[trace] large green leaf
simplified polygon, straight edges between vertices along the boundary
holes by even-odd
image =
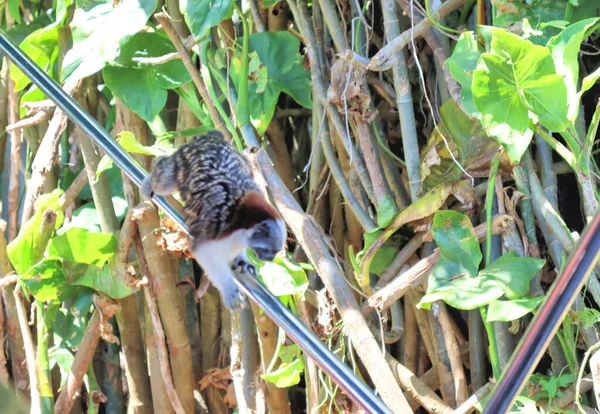
[[[44,25],[31,33],[20,43],[19,47],[41,68],[52,77],[55,78],[54,67],[57,61],[59,53],[58,47],[59,37],[59,30],[64,24],[67,13],[67,8],[72,2],[72,0],[57,1],[56,17],[52,23]],[[22,91],[31,81],[21,70],[12,64],[10,71],[10,75],[15,85],[15,91]],[[48,20],[49,16],[47,14],[43,14],[34,22],[39,21],[41,25]]]
[[[479,272],[478,277],[469,277],[467,269],[460,264],[448,261],[443,255],[439,260],[428,280],[427,292],[419,304],[420,307],[427,307],[436,300],[443,300],[449,305],[458,309],[467,310],[474,309],[488,304],[504,295],[510,300],[522,298],[527,294],[529,287],[529,282],[544,264],[544,260],[533,258],[520,258],[513,252],[508,252],[495,261],[487,268]]]
[[[525,258],[517,256],[515,252],[510,251],[499,258],[491,264],[485,269],[480,272],[478,278],[487,278],[496,280],[504,284],[507,298],[511,300],[525,297],[528,293],[530,281],[546,262],[541,259],[526,257]]]
[[[446,59],[446,64],[450,72],[454,78],[461,86],[461,99],[464,107],[472,116],[479,117],[479,112],[473,98],[472,87],[473,73],[476,68],[483,49],[478,42],[473,32],[468,32],[462,33],[459,39],[450,58]]]
[[[72,219],[68,224],[66,224],[57,231],[57,234],[61,234],[72,228],[84,228],[91,232],[101,233],[101,224],[99,214],[93,202],[89,202],[81,206],[73,212]],[[122,196],[112,197],[113,206],[118,220],[122,220],[126,214],[128,206],[127,202]]]
[[[93,291],[89,289],[82,289],[75,299],[73,305],[68,308],[60,308],[57,313],[53,328],[54,338],[54,346],[70,349],[76,349],[80,342],[84,334],[90,312],[92,308],[92,297]]]
[[[518,319],[535,309],[544,299],[544,297],[528,297],[514,300],[494,300],[489,303],[486,320],[488,322],[499,321],[506,322]]]
[[[233,0],[218,0],[214,1],[206,0],[180,0],[179,3],[180,12],[184,15],[184,19],[195,39],[199,40],[203,38],[208,34],[210,29],[218,24],[223,20],[232,16],[233,10]]]
[[[114,299],[121,299],[128,296],[133,293],[132,287],[124,283],[123,275],[119,274],[116,267],[107,265],[101,267],[68,260],[62,260],[63,270],[67,282],[72,285],[89,287],[106,295]]]
[[[42,302],[55,300],[64,301],[75,295],[78,291],[76,287],[69,285],[66,281],[60,260],[56,259],[44,259],[29,269],[28,272],[20,277],[20,281],[29,293],[37,300]]]
[[[74,261],[79,263],[100,266],[104,265],[114,254],[117,244],[117,240],[114,235],[108,234],[91,232],[86,229],[73,227],[61,234],[53,238],[50,242],[47,249],[47,256],[50,257]]]
[[[488,134],[498,140],[506,149],[512,161],[518,164],[522,155],[529,144],[533,134],[531,126],[536,119],[545,127],[553,132],[564,131],[570,124],[566,115],[567,103],[566,89],[561,76],[556,73],[551,55],[547,48],[534,45],[518,36],[500,29],[491,28],[492,39],[489,53],[482,54],[478,65],[473,75],[473,93],[475,104],[482,115],[481,121]],[[530,111],[536,118],[530,118]]]
[[[523,1],[503,0],[494,0],[495,11],[494,14],[494,26],[513,31],[522,28],[526,34],[528,23],[532,26],[530,29],[536,31],[535,35],[529,37],[533,43],[544,46],[548,39],[560,30],[552,25],[545,25],[546,22],[562,20],[565,15],[565,9],[570,0],[527,0]]]
[[[432,302],[439,300],[443,300],[449,305],[455,308],[465,310],[475,309],[488,304],[491,301],[500,297],[504,294],[504,283],[494,278],[470,277],[467,269],[458,264],[449,261],[442,256],[440,256],[439,260],[428,279],[427,293],[423,296],[418,306],[422,308],[429,308]]]
[[[582,42],[594,31],[600,26],[600,18],[592,18],[577,22],[567,27],[557,35],[550,39],[547,44],[550,51],[556,67],[556,72],[563,77],[567,93],[568,103],[568,117],[572,122],[576,119],[578,114],[580,101],[577,89],[579,74],[579,68],[578,59]]]
[[[40,242],[40,227],[42,222],[43,214],[46,209],[51,209],[56,211],[57,215],[55,227],[57,230],[62,224],[64,219],[64,215],[60,208],[60,204],[59,199],[64,191],[57,189],[51,193],[42,195],[35,201],[35,213],[21,228],[17,236],[7,247],[7,254],[16,272],[21,276],[23,275],[35,264],[34,259],[35,246]]]
[[[115,2],[111,0],[90,0],[87,4],[81,5],[75,10],[71,24],[73,46],[66,54],[63,62],[62,73],[63,79],[69,78],[80,79],[93,74],[104,68],[105,64],[114,60],[119,55],[119,49],[130,37],[144,28],[149,18],[157,7],[157,0],[125,1]]]
[[[162,64],[147,64],[136,62],[134,58],[147,58],[163,56],[177,51],[171,41],[164,35],[158,32],[141,32],[132,36],[122,45],[118,56],[103,69],[103,76],[106,84],[117,98],[121,100],[127,107],[135,112],[148,122],[152,121],[164,106],[167,98],[167,90],[176,88],[192,80],[182,61],[178,59]]]
[[[462,214],[452,210],[439,210],[435,213],[432,225],[433,236],[440,250],[441,255],[450,261],[459,264],[469,272],[471,276],[477,275],[482,258],[480,246],[472,224],[468,217]]]
[[[274,114],[276,104],[281,92],[288,94],[299,104],[308,108],[312,107],[311,97],[310,74],[301,66],[301,57],[299,53],[299,41],[288,32],[265,32],[252,34],[249,38],[249,53],[255,53],[253,61],[256,70],[249,74],[249,106],[251,121],[259,134],[263,135]],[[241,48],[238,48],[231,62],[230,75],[235,87],[239,92],[239,75],[241,68]],[[266,85],[263,77],[266,70]],[[236,41],[241,42],[242,38]]]

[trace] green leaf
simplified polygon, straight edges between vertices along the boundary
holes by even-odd
[[[100,219],[99,215],[93,202],[89,202],[81,206],[73,212],[72,219],[70,222],[58,230],[57,234],[61,234],[72,228],[84,228],[91,232],[101,233]],[[128,206],[127,202],[122,196],[112,197],[113,206],[118,220],[122,220],[126,214]]]
[[[155,156],[166,156],[171,155],[174,149],[171,145],[171,150],[167,151],[165,146],[160,146],[156,145],[150,146],[145,146],[139,143],[139,142],[131,132],[126,131],[120,133],[117,141],[127,152],[132,153]]]
[[[304,362],[302,357],[300,348],[296,344],[288,346],[281,346],[278,355],[282,362],[276,370],[262,375],[260,377],[272,383],[273,383],[280,388],[286,388],[298,384],[300,380],[300,374],[302,374],[304,370]]]
[[[132,153],[155,156],[171,155],[175,150],[172,145],[161,145],[161,141],[157,141],[153,146],[145,146],[140,143],[131,132],[125,131],[120,133],[116,140],[128,153]],[[96,175],[98,177],[105,171],[113,166],[112,160],[105,154],[101,159],[97,166]]]
[[[79,263],[100,266],[104,265],[114,254],[117,244],[117,239],[113,234],[108,234],[91,232],[86,229],[73,227],[65,232],[53,238],[50,242],[47,249],[47,256],[61,259],[74,261]]]
[[[456,263],[467,270],[471,276],[477,275],[482,258],[482,255],[478,240],[471,222],[467,216],[452,210],[439,210],[435,213],[432,225],[433,236],[440,250],[441,255],[449,261]]]
[[[23,39],[19,46],[33,61],[52,77],[56,79],[56,74],[54,70],[54,66],[58,59],[59,52],[58,48],[59,36],[59,29],[64,26],[66,15],[67,17],[67,9],[72,2],[72,0],[57,1],[56,18],[53,22],[44,24],[48,20],[49,16],[44,14],[33,22],[38,23],[42,26],[30,33]],[[15,90],[20,91],[32,82],[20,69],[13,65],[10,70],[11,78],[15,84]],[[38,27],[36,23],[32,27]]]
[[[265,8],[274,6],[276,4],[280,2],[282,0],[265,0],[264,2],[263,0],[263,5]]]
[[[397,254],[398,252],[398,248],[397,244],[390,241],[387,241],[377,252],[373,258],[370,265],[369,272],[378,276],[380,276],[387,268]],[[375,229],[364,233],[364,246],[362,251],[358,253],[356,257],[357,261],[361,261],[368,248],[383,234],[383,230],[379,229]],[[358,273],[360,273],[360,268],[358,268]]]
[[[271,262],[265,262],[258,265],[258,272],[262,280],[272,294],[278,297],[289,295],[299,295],[302,299],[308,286],[308,279],[305,271],[299,266],[289,261],[277,257]]]
[[[88,3],[79,7],[75,10],[71,24],[73,46],[66,54],[63,62],[62,73],[63,78],[81,79],[102,70],[107,62],[112,62],[119,55],[119,49],[130,37],[144,28],[149,18],[157,7],[157,0],[132,1],[92,0]]]
[[[137,113],[140,117],[146,121],[151,121],[162,109],[166,103],[167,99],[167,91],[157,87],[152,76],[149,72],[140,69],[113,67],[105,67],[103,71],[103,76],[106,83],[114,94],[130,109]]]
[[[427,291],[418,305],[421,308],[429,308],[431,303],[437,300],[443,300],[449,305],[458,309],[467,310],[475,309],[488,304],[491,301],[500,297],[504,294],[504,284],[499,280],[487,277],[470,277],[467,270],[459,264],[451,262],[441,256],[428,279],[428,284]]]
[[[218,24],[223,20],[232,16],[233,12],[233,0],[218,0],[214,1],[206,0],[180,0],[179,5],[180,10],[184,17],[186,23],[194,37],[197,41],[208,35],[210,29]]]
[[[461,99],[464,107],[469,113],[475,117],[479,117],[479,112],[475,104],[472,91],[473,72],[476,68],[483,49],[478,42],[473,32],[468,31],[461,34],[452,54],[451,57],[446,60],[446,64],[450,72],[454,78],[461,86]]]
[[[503,300],[492,300],[489,304],[486,321],[488,322],[499,321],[506,322],[518,319],[530,312],[532,312],[544,299],[544,297],[536,297],[530,298],[523,298],[509,301]]]
[[[584,324],[585,328],[589,329],[590,328],[600,321],[600,311],[596,310],[597,309],[589,308],[585,307],[582,311],[578,311],[578,316],[580,321]]]
[[[298,40],[288,32],[281,31],[277,32],[265,32],[252,34],[249,38],[249,50],[251,54],[255,53],[262,65],[259,70],[266,71],[267,78],[265,87],[264,73],[252,77],[249,81],[249,105],[251,121],[259,134],[263,135],[274,114],[276,104],[281,92],[288,94],[299,104],[307,108],[312,108],[311,96],[310,75],[301,65],[301,57],[298,51],[300,46]],[[241,70],[241,48],[237,48],[231,63],[230,77],[239,92],[239,74]],[[237,42],[243,41],[238,37]]]
[[[118,196],[124,198],[123,187],[122,174],[121,170],[117,167],[113,165],[113,166],[104,172],[104,174],[109,184],[110,191],[113,197],[113,205],[114,203],[114,197]],[[93,198],[90,186],[89,188],[89,182],[80,193],[79,196],[82,200],[92,200]],[[84,225],[79,227],[85,227]]]
[[[505,294],[509,300],[522,298],[527,294],[530,281],[543,265],[544,261],[540,259],[519,257],[513,252],[508,252],[495,261],[487,268],[479,272],[478,277],[470,277],[467,269],[458,263],[451,262],[441,255],[428,280],[427,292],[420,302],[418,307],[427,307],[436,300],[443,300],[449,305],[458,309],[469,310],[483,306]]]
[[[22,284],[35,299],[42,302],[55,300],[64,301],[77,294],[77,288],[69,285],[66,281],[60,260],[54,259],[44,259],[29,269],[28,272],[21,276],[20,280]]]
[[[388,226],[398,214],[399,212],[398,208],[394,200],[391,195],[386,195],[379,204],[377,212],[377,221],[378,227],[384,228]]]
[[[517,164],[529,144],[533,134],[531,125],[534,120],[529,117],[531,111],[543,126],[554,132],[564,131],[570,124],[566,116],[567,100],[566,89],[561,76],[556,73],[551,55],[547,48],[535,45],[513,34],[497,28],[491,28],[492,40],[489,53],[482,54],[478,65],[473,75],[473,93],[475,104],[482,115],[481,121],[488,134],[498,140],[506,149],[512,161]]]
[[[52,369],[56,363],[59,367],[61,375],[61,380],[64,382],[70,373],[74,358],[73,352],[65,348],[53,347],[49,352],[49,356]]]
[[[583,94],[594,86],[600,77],[600,67],[598,67],[595,71],[591,73],[582,80],[582,86],[580,91],[578,92],[577,97],[577,102],[580,102],[581,98]],[[577,110],[579,107],[579,105],[577,105]],[[576,116],[578,115],[577,113]]]
[[[21,19],[19,6],[20,4],[20,0],[8,0],[8,11],[13,20],[18,24],[20,24],[21,23]]]
[[[566,87],[568,103],[568,116],[569,120],[574,121],[578,115],[580,100],[579,98],[584,91],[579,94],[577,92],[577,87],[579,75],[579,70],[578,57],[580,52],[581,44],[588,36],[600,26],[600,18],[591,18],[571,24],[558,34],[550,39],[547,44],[550,51],[556,67],[556,72],[562,76]]]
[[[91,288],[104,294],[114,299],[121,299],[130,295],[133,293],[133,289],[124,283],[124,278],[116,272],[117,269],[113,266],[105,265],[102,267],[95,266],[68,260],[62,260],[63,270],[66,279],[69,284],[77,286],[83,286]]]
[[[74,349],[78,347],[83,336],[92,307],[92,297],[93,291],[89,289],[82,289],[80,293],[76,298],[73,305],[68,308],[61,308],[57,313],[53,328],[55,347]]]
[[[103,69],[103,76],[106,84],[117,98],[146,121],[151,122],[165,105],[167,97],[166,90],[176,88],[191,81],[189,73],[180,59],[173,60],[163,64],[146,64],[135,61],[136,58],[149,58],[163,56],[177,51],[171,41],[164,35],[158,32],[141,32],[132,36],[122,45],[118,56]]]
[[[525,297],[528,293],[530,281],[543,266],[545,261],[541,259],[526,257],[525,258],[517,256],[515,252],[511,251],[502,256],[492,263],[485,269],[481,271],[478,277],[494,279],[504,284],[507,298],[511,300]]]
[[[57,214],[55,229],[58,229],[62,224],[64,219],[64,215],[60,208],[60,204],[59,199],[63,192],[61,189],[55,189],[52,193],[44,194],[39,196],[35,203],[35,213],[21,228],[17,236],[7,247],[7,254],[14,268],[18,275],[22,276],[35,264],[33,255],[34,255],[35,246],[40,242],[40,229],[43,214],[46,209],[56,210]]]
[[[195,87],[187,87],[183,86],[175,89],[175,92],[183,99],[190,109],[195,116],[199,119],[201,124],[206,127],[210,129],[214,129],[214,125],[211,119],[207,108],[205,103],[201,103],[198,98]]]

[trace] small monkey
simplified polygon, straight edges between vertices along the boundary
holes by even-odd
[[[248,248],[252,249],[260,260],[273,260],[277,253],[283,250],[287,235],[285,224],[278,212],[263,196],[254,180],[248,163],[216,130],[205,135],[196,137],[191,141],[177,149],[170,157],[162,156],[154,159],[151,172],[144,180],[141,191],[144,198],[149,199],[155,194],[165,196],[178,190],[184,203],[184,217],[192,238],[192,253],[212,283],[220,292],[227,309],[238,309],[242,304],[243,296],[234,280],[233,269],[240,267],[245,271],[249,270],[249,261],[245,253]]]

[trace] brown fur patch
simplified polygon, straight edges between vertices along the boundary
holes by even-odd
[[[239,202],[236,214],[233,218],[230,230],[232,232],[241,229],[247,229],[251,228],[257,224],[270,218],[275,219],[281,218],[279,214],[276,210],[262,195],[257,192],[249,192]]]

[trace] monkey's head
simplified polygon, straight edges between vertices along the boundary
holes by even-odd
[[[287,235],[285,225],[282,219],[278,218],[279,219],[268,219],[255,225],[249,239],[249,248],[253,250],[258,258],[263,261],[272,261],[278,253],[283,250]]]
[[[243,228],[248,230],[247,235],[248,248],[252,249],[260,260],[267,261],[273,260],[277,254],[284,249],[285,244],[287,237],[287,232],[285,224],[282,218],[272,205],[259,193],[253,191],[246,194],[239,203],[236,214],[233,221],[233,228]]]

